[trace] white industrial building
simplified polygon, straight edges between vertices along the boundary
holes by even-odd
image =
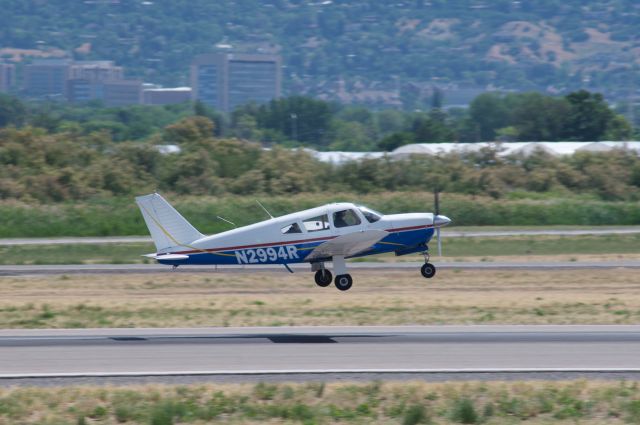
[[[473,152],[487,147],[498,149],[500,157],[515,154],[522,154],[527,155],[539,149],[555,156],[570,155],[580,151],[599,152],[604,152],[616,149],[623,149],[634,150],[640,154],[640,141],[631,141],[625,142],[615,141],[604,141],[600,142],[512,142],[496,143],[492,142],[472,143],[424,143],[404,145],[391,152],[322,152],[306,149],[320,161],[338,164],[350,161],[356,161],[368,158],[379,158],[386,155],[391,158],[402,159],[415,155],[433,155],[446,154],[454,152]]]

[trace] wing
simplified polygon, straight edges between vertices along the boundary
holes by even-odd
[[[381,230],[369,230],[365,231],[360,231],[342,235],[323,243],[314,249],[305,259],[308,261],[318,259],[331,257],[339,255],[347,257],[355,255],[366,250],[388,235],[388,232]]]

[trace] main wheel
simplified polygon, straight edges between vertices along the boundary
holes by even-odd
[[[436,268],[433,264],[429,263],[425,263],[421,268],[421,274],[426,278],[432,278],[436,273]]]
[[[322,287],[326,287],[330,285],[333,279],[333,277],[330,271],[325,269],[324,270],[320,270],[316,271],[314,278],[315,278],[315,282],[318,286]]]
[[[346,290],[350,289],[353,283],[351,276],[348,274],[342,274],[344,275],[340,275],[336,276],[335,280],[335,284],[336,288],[342,291],[346,291]]]

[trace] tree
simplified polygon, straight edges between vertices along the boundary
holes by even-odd
[[[295,96],[287,98],[273,100],[267,104],[259,107],[257,111],[257,122],[259,127],[264,128],[278,130],[290,140],[322,146],[327,145],[329,141],[327,135],[333,112],[329,104],[323,101],[301,96]]]
[[[413,133],[409,132],[400,132],[398,133],[394,133],[384,138],[377,144],[378,148],[384,151],[390,152],[401,146],[408,144],[414,143],[415,139]]]
[[[516,139],[522,141],[554,141],[559,140],[562,136],[570,107],[565,98],[555,98],[537,93],[525,93],[509,95],[504,99],[511,113],[510,116],[510,124],[516,131]]]
[[[214,123],[207,118],[199,116],[192,117],[186,118],[176,123],[165,128],[164,139],[169,143],[175,143],[179,144],[186,143],[200,142],[212,137],[214,129]]]
[[[24,123],[26,116],[26,109],[23,103],[18,98],[0,93],[0,128],[10,125],[20,126]]]
[[[569,139],[583,141],[597,141],[602,139],[607,129],[609,121],[614,118],[613,113],[609,108],[602,95],[598,93],[591,93],[585,90],[581,90],[565,96],[570,105],[569,115],[565,127],[564,136]]]
[[[412,130],[416,142],[421,143],[441,143],[452,142],[456,140],[455,131],[447,125],[446,118],[440,110],[433,110],[430,114],[419,114],[414,120],[412,126]]]
[[[604,138],[606,140],[611,140],[615,141],[624,140],[629,140],[633,138],[633,127],[625,117],[621,115],[616,115],[610,120],[609,120]]]
[[[483,93],[475,98],[471,103],[469,109],[469,117],[477,130],[482,141],[490,141],[495,139],[496,135],[496,130],[508,126],[510,119],[509,112],[502,96],[496,93]]]

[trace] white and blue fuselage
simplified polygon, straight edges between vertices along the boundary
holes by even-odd
[[[430,213],[416,213],[384,215],[365,207],[349,203],[334,203],[275,218],[210,236],[202,235],[159,194],[150,194],[136,199],[158,252],[147,255],[160,263],[174,266],[187,265],[284,265],[291,271],[288,265],[305,262],[311,264],[311,270],[316,272],[314,279],[319,286],[324,287],[332,282],[332,274],[325,267],[325,262],[332,262],[335,274],[335,286],[344,292],[352,286],[352,279],[347,270],[345,259],[392,252],[398,255],[420,252],[425,253],[425,262],[420,271],[425,278],[432,278],[435,274],[435,266],[428,262],[428,243],[434,235],[434,230],[451,222],[447,217]]]

